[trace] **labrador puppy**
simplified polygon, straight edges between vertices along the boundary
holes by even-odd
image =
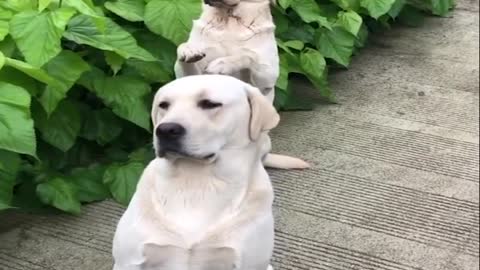
[[[185,76],[208,73],[213,74],[223,74],[236,77],[260,89],[267,98],[273,103],[275,93],[274,89],[279,73],[279,59],[275,37],[275,27],[270,9],[271,0],[204,0],[203,11],[200,18],[194,22],[188,41],[180,45],[177,52],[178,58],[175,69],[177,78]]]
[[[272,0],[204,0],[202,16],[193,23],[193,27],[187,42],[180,45],[177,52],[178,59],[175,65],[176,78],[193,75],[206,74],[223,74],[232,76],[259,88],[273,105],[275,90],[275,85],[279,75],[279,59],[275,35],[275,27],[271,13],[270,7]],[[264,160],[264,164],[269,167],[287,169],[302,169],[310,167],[307,163],[299,159],[282,155],[268,154]]]
[[[272,254],[274,237],[272,208],[273,192],[270,180],[261,160],[263,153],[270,150],[270,141],[267,133],[279,123],[279,116],[274,108],[258,89],[230,76],[216,75],[188,76],[171,82],[160,89],[153,100],[152,119],[154,127],[154,146],[157,157],[145,169],[129,206],[119,221],[113,242],[114,270],[273,270],[269,264]]]

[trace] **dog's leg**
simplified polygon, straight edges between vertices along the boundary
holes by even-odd
[[[245,78],[241,79],[260,89],[265,96],[272,102],[274,98],[274,89],[278,75],[278,69],[268,64],[262,63],[261,58],[257,53],[249,49],[243,48],[236,52],[232,55],[218,58],[209,63],[209,64],[206,68],[205,73],[231,75],[238,72],[247,71]]]
[[[196,64],[197,63],[188,63],[177,61],[175,64],[174,68],[175,76],[176,78],[180,78],[188,76],[196,75],[200,75],[201,73],[201,71]]]
[[[202,73],[200,69],[196,63],[204,58],[206,54],[203,49],[193,46],[188,43],[182,43],[177,49],[177,60],[175,64],[175,69],[174,67],[176,78],[194,75],[198,75]]]
[[[268,270],[274,270],[274,269],[270,264],[267,269]]]

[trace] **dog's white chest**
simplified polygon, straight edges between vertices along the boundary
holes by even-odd
[[[209,229],[219,221],[223,216],[228,215],[235,198],[223,182],[214,181],[203,187],[198,189],[186,189],[178,188],[178,185],[173,186],[166,184],[158,184],[156,189],[160,191],[156,195],[156,200],[153,201],[155,212],[162,216],[165,221],[173,225],[182,235],[184,239],[189,239],[185,245],[188,246],[200,240]]]
[[[238,42],[245,43],[253,43],[256,39],[263,38],[264,34],[273,35],[275,27],[272,23],[264,26],[258,27],[251,25],[244,25],[232,19],[227,22],[222,24],[216,24],[209,22],[205,22],[201,20],[194,21],[194,31],[200,34],[199,40],[209,40],[210,42],[233,43],[232,45],[239,46]]]

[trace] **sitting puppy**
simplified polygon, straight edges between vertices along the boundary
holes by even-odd
[[[188,41],[178,47],[175,69],[176,77],[180,78],[186,76],[204,74],[223,74],[235,77],[260,89],[273,105],[275,90],[275,85],[279,75],[279,59],[275,37],[275,27],[270,9],[271,0],[204,0],[203,12],[200,18],[194,22]],[[268,154],[264,161],[264,165],[276,168],[291,169],[302,169],[310,166],[300,159],[280,155]]]
[[[161,88],[155,96],[152,112],[152,120],[155,128],[154,143],[157,158],[148,165],[142,175],[131,203],[119,222],[113,243],[114,270],[272,270],[269,262],[272,254],[274,237],[272,212],[273,192],[269,177],[261,162],[262,153],[270,150],[268,131],[278,124],[279,116],[274,108],[258,89],[232,77],[220,75],[202,75],[182,78],[172,82]]]
[[[236,77],[260,89],[273,104],[275,90],[274,89],[279,73],[279,60],[275,36],[275,27],[270,10],[270,0],[204,0],[203,12],[200,18],[195,21],[188,41],[178,47],[178,59],[175,70],[177,77],[206,73],[215,74],[224,74]]]

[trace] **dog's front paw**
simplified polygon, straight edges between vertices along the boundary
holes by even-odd
[[[208,74],[216,74],[229,75],[233,74],[234,70],[234,68],[231,63],[232,62],[227,60],[229,59],[222,58],[218,58],[210,63],[207,67],[205,71]]]
[[[206,55],[203,51],[202,49],[196,48],[191,46],[186,43],[183,43],[178,47],[177,52],[178,59],[180,62],[193,63],[197,62],[203,59]]]

